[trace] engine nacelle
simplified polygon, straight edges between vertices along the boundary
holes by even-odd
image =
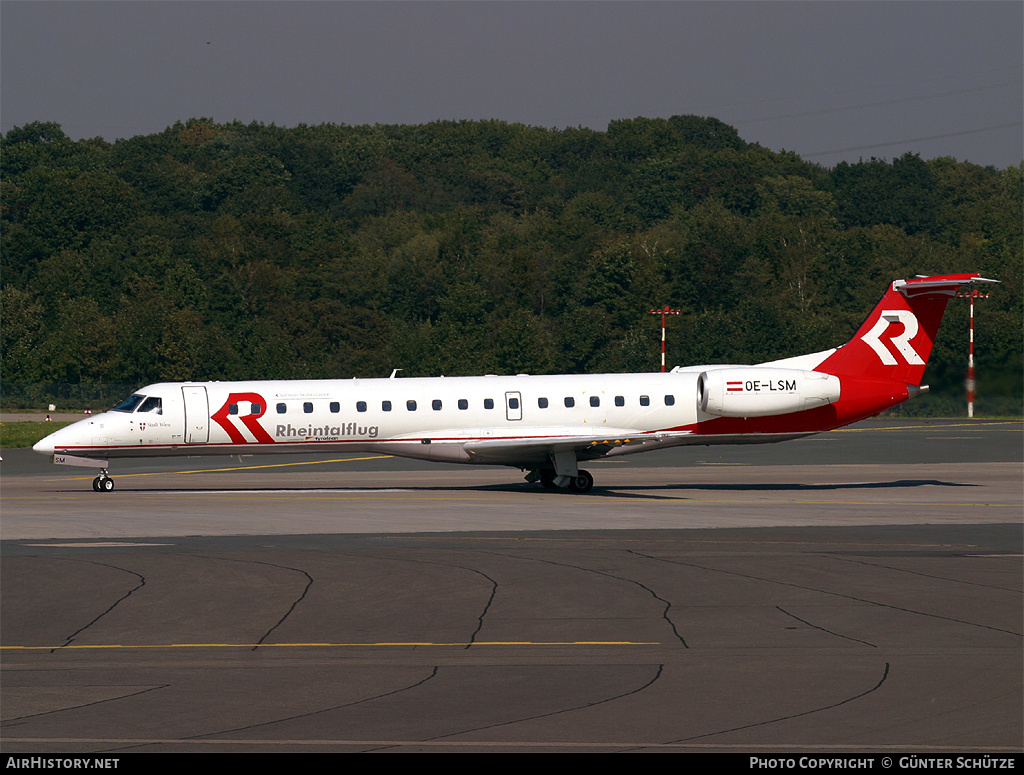
[[[840,382],[837,376],[810,371],[755,366],[710,370],[700,374],[697,385],[697,406],[706,414],[725,417],[756,417],[792,413],[834,403],[840,399]]]

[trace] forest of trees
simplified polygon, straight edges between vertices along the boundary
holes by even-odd
[[[946,158],[925,161],[913,154],[828,168],[742,140],[735,129],[711,117],[614,120],[605,132],[576,128],[554,130],[490,120],[391,126],[302,125],[293,128],[192,119],[155,134],[116,141],[70,140],[56,123],[36,123],[13,129],[1,138],[2,383],[149,383],[166,380],[378,377],[401,367],[403,375],[650,371],[659,368],[660,321],[647,311],[668,304],[684,312],[668,322],[670,364],[754,363],[845,343],[893,278],[971,270],[1002,281],[977,307],[976,346],[981,411],[1021,413],[1022,391],[1023,165],[1001,170]],[[934,392],[918,400],[926,411],[946,411],[962,403],[967,347],[967,304],[953,301],[926,376]]]

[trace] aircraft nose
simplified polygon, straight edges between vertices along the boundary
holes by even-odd
[[[50,455],[54,454],[54,449],[53,434],[51,434],[44,438],[35,444],[34,444],[32,448],[34,452],[46,455]]]
[[[33,451],[45,455],[53,455],[57,447],[68,442],[69,430],[70,426],[54,431],[32,446]]]

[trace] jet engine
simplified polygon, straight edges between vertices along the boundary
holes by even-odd
[[[792,413],[834,403],[840,399],[840,382],[837,376],[811,371],[766,367],[739,367],[710,370],[700,374],[697,384],[697,404],[701,411],[709,415],[727,417],[756,417]]]

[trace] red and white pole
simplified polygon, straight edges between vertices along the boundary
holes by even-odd
[[[665,354],[666,334],[666,321],[665,316],[668,314],[679,315],[682,311],[678,309],[672,309],[666,305],[663,309],[651,309],[648,314],[656,315],[660,314],[661,318],[661,371],[663,374],[666,370],[666,358]]]
[[[968,418],[973,418],[974,414],[974,404],[976,384],[975,376],[974,355],[974,294],[972,293],[970,299],[969,350],[968,374],[967,381]]]
[[[974,418],[974,405],[976,394],[976,386],[974,356],[974,298],[986,298],[991,294],[973,291],[957,293],[959,297],[969,297],[970,310],[969,319],[969,352],[967,382],[966,383],[968,410],[968,419]]]

